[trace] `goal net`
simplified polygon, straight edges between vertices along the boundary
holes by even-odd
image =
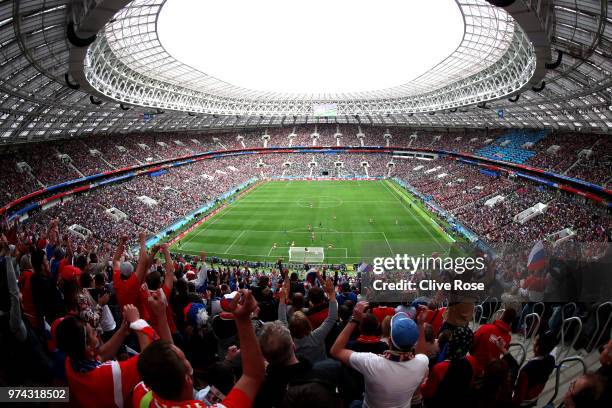
[[[323,263],[324,257],[324,247],[289,247],[289,263],[298,263],[319,264]]]

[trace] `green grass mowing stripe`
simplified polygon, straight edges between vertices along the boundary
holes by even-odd
[[[415,208],[415,212],[419,213],[422,217],[426,219],[429,223],[435,227],[435,231],[441,236],[448,242],[454,242],[454,239],[445,233],[441,232],[442,228],[435,219],[435,217],[430,214],[427,210],[422,208],[417,201]],[[397,184],[393,182],[389,181],[392,186],[395,186],[395,190],[401,195],[405,197],[410,197],[415,198],[410,194],[404,190]]]
[[[195,238],[197,238],[201,233],[205,231],[218,221],[219,221],[224,217],[231,212],[233,208],[232,203],[230,203],[224,208],[208,220],[201,225],[200,227],[193,231],[187,235],[193,235],[188,239],[187,239],[185,243],[188,243]]]
[[[434,230],[435,235],[431,233],[431,229],[426,227],[421,221],[421,217],[428,218],[423,212],[419,211],[420,214],[416,214],[416,213],[412,211],[411,207],[407,207],[403,201],[402,195],[406,197],[402,192],[398,191],[395,185],[385,180],[385,185],[390,191],[394,190],[403,206],[409,213],[411,213],[423,228],[434,240],[442,249],[446,249],[440,242],[436,235],[441,235],[439,231],[435,227]],[[431,222],[434,222],[430,219],[429,219],[432,226]],[[391,184],[391,187],[388,185]]]
[[[440,224],[436,221],[437,217],[429,212],[420,202],[416,201],[415,211],[419,213],[435,227],[434,230],[446,241],[450,243],[454,243],[455,239],[444,232]],[[414,198],[411,194],[404,190],[400,188],[400,186],[393,182],[389,182],[397,187],[398,192],[406,197],[410,197]]]
[[[195,238],[202,232],[203,232],[212,225],[226,215],[233,209],[233,205],[237,202],[235,200],[234,202],[227,204],[225,208],[222,209],[217,213],[192,232],[188,234],[188,238],[184,244],[188,243]],[[260,188],[263,184],[259,184],[247,193],[244,197],[245,197],[252,193],[256,190]],[[173,247],[177,245],[176,243]]]
[[[235,244],[240,238],[241,237],[243,236],[246,231],[247,230],[242,230],[242,231],[236,238],[228,248],[226,249],[225,253],[226,255],[229,251]]]
[[[180,248],[174,247],[175,251],[187,253],[205,249],[208,254],[221,257],[257,260],[268,260],[279,257],[279,252],[270,253],[274,242],[283,247],[287,241],[294,241],[296,246],[322,246],[326,248],[330,242],[335,248],[346,248],[341,251],[326,251],[326,262],[336,262],[343,259],[347,262],[360,261],[362,248],[369,243],[381,244],[394,251],[390,243],[398,240],[423,241],[427,232],[417,224],[418,220],[414,215],[407,217],[399,198],[382,182],[292,181],[275,181],[262,184],[230,205],[229,209],[217,215],[190,234]],[[311,240],[306,226],[310,224],[315,231],[315,243]],[[338,198],[337,205],[325,209],[327,200],[335,203]],[[368,223],[369,218],[376,219],[375,223]],[[298,202],[308,204],[297,206]],[[287,259],[288,252],[282,256]]]

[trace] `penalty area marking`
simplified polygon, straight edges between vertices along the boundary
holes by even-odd
[[[334,247],[330,249],[328,248],[323,247],[325,251],[343,250],[346,256],[342,257],[329,257],[326,255],[324,255],[324,259],[342,259],[347,258],[345,259],[354,258],[359,258],[357,257],[348,257],[348,248],[340,247]],[[271,253],[272,253],[273,250],[278,249],[289,249],[293,247],[282,246],[278,246],[276,247],[272,246],[269,251],[267,256],[265,257],[272,257]],[[302,247],[297,245],[294,247]]]
[[[243,230],[234,240],[230,246],[228,247],[224,253],[225,254],[227,254],[229,251],[240,238],[241,237],[242,237],[247,230]]]
[[[393,256],[393,251],[390,244],[388,240],[385,232],[382,232],[384,238],[390,251],[390,255]]]
[[[227,255],[233,256],[237,256],[253,258],[255,257],[266,258],[288,258],[288,256],[275,256],[277,255],[270,256],[262,254],[244,254],[234,253]],[[173,253],[180,253],[194,255],[199,255],[199,251],[187,250],[174,250]],[[352,257],[327,257],[326,255],[325,259],[351,259],[362,260],[363,258],[358,256]],[[222,253],[218,252],[207,252],[207,256],[214,256],[223,258]]]

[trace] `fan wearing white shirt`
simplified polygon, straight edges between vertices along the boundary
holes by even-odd
[[[406,313],[401,312],[394,315],[391,321],[390,349],[382,356],[371,353],[355,352],[346,348],[348,342],[354,329],[358,327],[364,312],[369,306],[367,302],[358,302],[354,309],[352,318],[337,338],[330,352],[333,357],[362,374],[365,382],[365,390],[362,408],[410,408],[412,396],[427,376],[429,360],[424,353],[426,345],[422,318],[416,324]],[[426,315],[421,313],[421,317]]]

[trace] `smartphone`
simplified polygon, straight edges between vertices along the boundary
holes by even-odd
[[[210,388],[208,392],[204,397],[203,402],[204,402],[208,405],[214,405],[220,403],[224,400],[226,396],[219,390],[213,385],[210,385]]]

